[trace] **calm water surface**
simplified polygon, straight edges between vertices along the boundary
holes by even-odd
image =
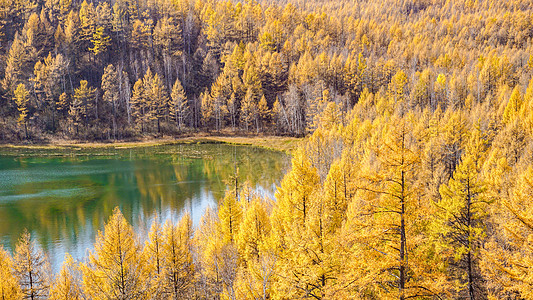
[[[58,150],[0,149],[0,243],[6,248],[12,250],[25,227],[29,230],[36,241],[48,253],[54,272],[58,271],[67,252],[77,259],[83,259],[92,247],[98,230],[102,230],[114,207],[119,206],[126,218],[142,236],[155,218],[163,222],[168,219],[177,221],[185,211],[190,212],[196,225],[207,206],[216,208],[218,200],[222,198],[230,178],[238,167],[239,182],[249,181],[257,193],[273,198],[276,187],[289,166],[289,157],[284,153],[252,147],[221,144],[193,144],[189,145],[174,145],[125,149],[108,149],[84,150],[80,149]]]

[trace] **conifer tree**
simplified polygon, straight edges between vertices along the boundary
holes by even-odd
[[[50,284],[50,266],[46,257],[42,250],[37,247],[34,241],[31,241],[31,234],[25,230],[16,246],[13,262],[14,262],[14,274],[18,279],[22,293],[25,299],[37,300],[38,299],[47,299],[48,297]]]
[[[220,224],[216,214],[212,210],[208,208],[203,215],[198,229],[195,233],[195,243],[200,258],[198,267],[199,275],[199,283],[203,288],[203,293],[208,297],[219,297],[224,293],[225,295],[234,296],[234,284],[237,273],[237,264],[238,258],[235,246],[231,244],[224,244],[224,236],[219,228]]]
[[[81,43],[81,47],[80,47],[83,51],[90,50],[91,44],[91,39],[93,39],[93,35],[96,31],[96,14],[93,2],[89,3],[85,0],[81,4],[78,15],[80,23],[79,28],[79,32],[80,34],[79,39]],[[103,33],[103,30],[100,31]]]
[[[119,92],[119,81],[118,74],[115,67],[112,65],[108,65],[104,70],[102,77],[102,82],[103,100],[109,105],[111,105],[112,129],[113,131],[113,139],[116,139],[117,131],[117,120]]]
[[[70,107],[69,114],[78,132],[78,125],[82,122],[86,131],[87,131],[89,123],[90,118],[93,114],[94,104],[94,99],[95,89],[89,86],[87,80],[82,80],[79,87],[75,89],[73,100]]]
[[[314,231],[317,219],[321,217],[316,215],[320,206],[319,185],[320,179],[316,167],[312,166],[305,150],[301,149],[294,154],[292,161],[292,169],[283,180],[276,194],[276,198],[279,203],[273,213],[272,219],[274,246],[279,257],[276,273],[283,279],[275,282],[274,287],[280,297],[285,296],[291,298],[303,297],[307,295],[314,298],[324,297],[327,273],[329,273],[329,268],[325,268],[319,242]]]
[[[503,116],[503,120],[504,124],[507,124],[515,120],[517,116],[520,112],[522,108],[523,102],[523,98],[520,92],[519,86],[515,86],[510,97],[507,105],[505,108]]]
[[[9,253],[0,246],[0,299],[4,300],[13,299],[17,300],[22,299],[22,295],[18,281],[13,272],[14,268],[13,261]]]
[[[163,294],[173,299],[187,298],[192,296],[192,289],[195,284],[195,267],[193,262],[192,239],[192,222],[189,215],[185,214],[181,219],[177,226],[167,222],[163,229],[164,238],[162,247],[163,265]]]
[[[236,239],[239,253],[243,260],[238,276],[235,283],[236,287],[237,298],[246,298],[265,299],[273,296],[273,292],[272,285],[276,278],[275,269],[277,260],[270,245],[272,228],[269,217],[269,208],[271,204],[265,200],[257,197],[253,197],[250,202],[246,204],[239,232]]]
[[[89,297],[98,299],[102,298],[107,299],[144,299],[147,295],[147,283],[148,268],[142,254],[142,249],[136,238],[132,228],[127,222],[117,206],[114,210],[112,215],[106,225],[103,232],[100,231],[97,236],[94,250],[89,255],[87,263],[82,264],[83,282],[83,287],[85,292]]]
[[[252,89],[248,89],[244,98],[241,103],[240,117],[240,121],[244,126],[245,130],[248,131],[250,126],[253,124],[256,118],[257,110],[257,105]]]
[[[58,276],[53,283],[50,290],[50,300],[79,300],[86,299],[82,289],[81,272],[78,265],[71,256],[67,254],[64,261],[60,272]]]
[[[185,120],[189,112],[188,100],[187,99],[184,91],[180,81],[177,78],[173,86],[171,95],[172,101],[170,107],[170,113],[176,123],[178,130],[181,131],[185,124]]]
[[[357,186],[356,197],[349,206],[347,221],[344,228],[350,247],[349,253],[355,254],[358,259],[350,261],[346,280],[352,280],[352,291],[361,296],[369,294],[384,298],[406,299],[416,297],[432,297],[442,293],[443,285],[437,257],[432,255],[433,251],[424,238],[427,221],[422,212],[431,212],[428,202],[419,201],[420,193],[419,168],[420,160],[409,120],[392,116],[390,121],[393,127],[384,132],[375,149],[376,161],[373,155],[363,155],[365,160]]]
[[[518,296],[523,299],[530,299],[533,295],[531,269],[533,262],[533,241],[531,240],[533,229],[532,208],[529,201],[533,195],[533,168],[529,165],[518,177],[516,184],[512,189],[509,199],[501,199],[500,211],[494,219],[499,230],[501,229],[500,235],[495,236],[490,242],[485,244],[481,258],[481,266],[484,270],[483,275],[487,276],[490,281],[500,289],[499,293],[500,297],[506,296],[510,298]]]
[[[59,97],[57,103],[56,102],[56,107],[60,115],[64,117],[68,113],[69,105],[70,107],[69,99],[68,95],[66,93],[62,93]]]
[[[29,99],[29,93],[26,89],[25,84],[19,84],[14,92],[14,101],[17,107],[19,114],[17,121],[19,124],[24,126],[25,134],[27,140],[29,137],[28,132],[28,128],[27,124],[29,111],[28,109]]]
[[[18,33],[16,33],[13,42],[7,56],[6,63],[5,72],[5,76],[3,82],[3,87],[8,91],[13,92],[20,83],[23,78],[24,73],[28,59],[28,55],[25,48],[23,41]]]
[[[200,93],[201,109],[201,116],[202,122],[205,126],[209,126],[211,123],[214,117],[214,103],[213,99],[210,94],[206,91],[201,94]]]
[[[257,113],[259,120],[260,118],[261,128],[265,124],[269,124],[270,118],[271,113],[264,95],[262,95],[258,103],[257,108]]]
[[[223,236],[223,242],[226,244],[231,244],[235,243],[242,219],[242,208],[241,204],[236,198],[234,193],[228,190],[224,198],[221,206],[218,211],[220,223],[220,229]]]
[[[151,105],[151,117],[156,120],[158,133],[162,132],[161,131],[161,122],[164,120],[168,120],[169,114],[169,102],[168,95],[164,86],[163,82],[157,73],[155,74],[150,82],[149,90],[149,94],[150,98],[149,102]]]
[[[441,200],[436,204],[438,209],[437,215],[438,219],[435,226],[441,239],[443,252],[441,256],[450,258],[450,266],[455,272],[459,284],[455,284],[456,296],[470,299],[483,298],[485,293],[479,268],[480,252],[486,232],[486,216],[489,200],[486,195],[484,182],[480,174],[480,169],[482,162],[482,156],[485,150],[479,131],[474,131],[470,139],[467,150],[455,172],[447,184],[440,187]]]
[[[149,285],[150,289],[150,293],[156,298],[160,297],[162,292],[162,282],[165,275],[163,269],[163,239],[164,241],[163,232],[160,224],[156,219],[152,225],[149,233],[147,242],[146,242],[143,250],[143,254],[145,257],[146,263],[150,273],[150,281]]]
[[[145,89],[142,78],[140,79],[134,84],[133,88],[131,100],[132,113],[131,113],[133,120],[136,124],[140,124],[141,129],[141,133],[145,131],[146,124],[150,117],[150,114],[147,99],[145,95]]]

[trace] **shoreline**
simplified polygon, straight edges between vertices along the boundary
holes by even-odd
[[[215,135],[213,136],[194,136],[174,138],[159,138],[134,141],[102,142],[87,142],[72,140],[54,140],[45,143],[27,144],[14,144],[12,143],[0,144],[0,148],[27,149],[63,149],[76,148],[80,149],[113,148],[118,149],[169,145],[203,143],[221,143],[239,145],[246,145],[273,150],[278,151],[285,152],[289,154],[297,147],[304,138],[287,137],[279,136],[219,136]]]

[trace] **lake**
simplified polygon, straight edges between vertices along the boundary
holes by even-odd
[[[66,252],[80,260],[86,257],[88,249],[92,249],[96,233],[103,228],[114,208],[118,206],[137,233],[144,236],[154,218],[160,221],[172,220],[177,222],[184,212],[190,212],[194,225],[198,223],[205,209],[209,206],[216,209],[218,201],[223,197],[237,168],[239,183],[248,181],[257,194],[273,198],[276,186],[289,168],[290,161],[289,156],[281,152],[248,146],[221,144],[179,144],[172,145],[130,148],[64,149],[34,149],[0,148],[0,243],[9,250],[14,250],[17,241],[24,229],[28,229],[32,236],[48,255],[54,272],[58,272]]]

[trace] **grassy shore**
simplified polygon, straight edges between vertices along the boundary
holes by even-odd
[[[145,147],[163,145],[180,144],[203,143],[223,143],[241,145],[249,145],[264,148],[291,153],[299,144],[304,139],[300,138],[273,136],[205,136],[196,136],[177,138],[166,138],[150,139],[138,141],[101,142],[85,142],[66,140],[53,140],[47,143],[41,144],[0,144],[0,147],[7,148],[45,149],[91,148],[122,148]]]

